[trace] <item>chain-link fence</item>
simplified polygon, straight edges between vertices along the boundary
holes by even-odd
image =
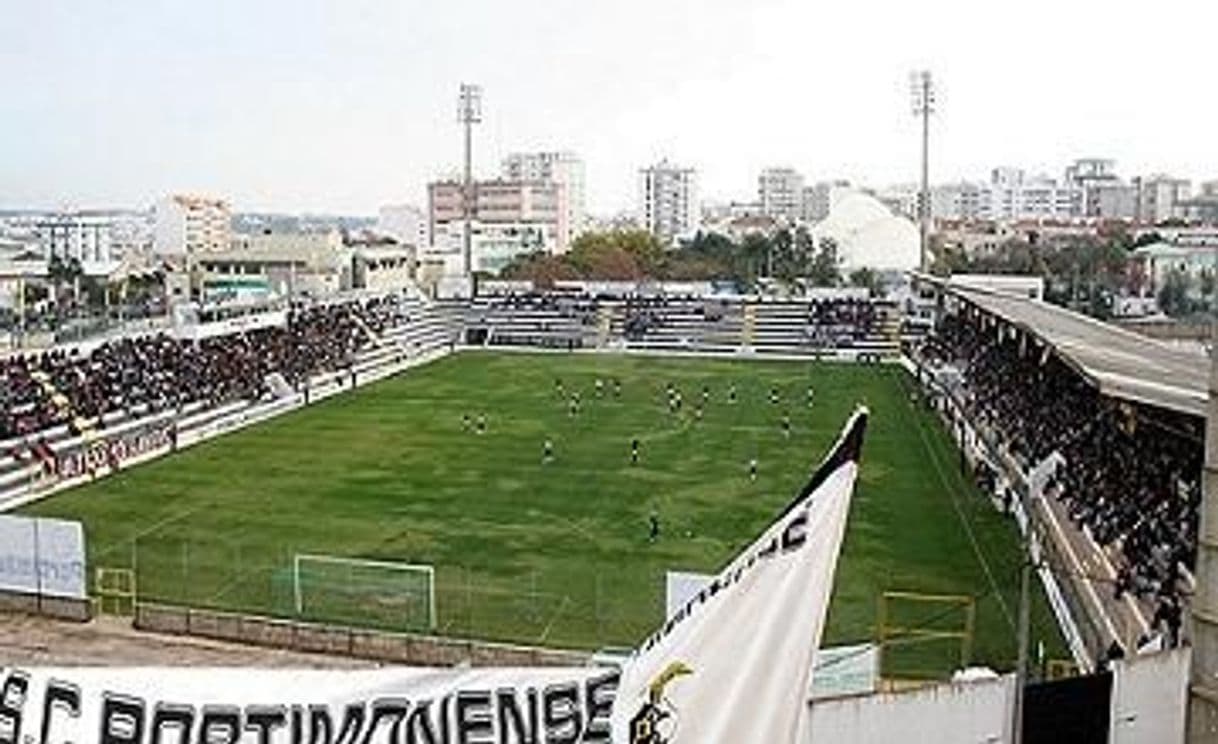
[[[309,546],[216,535],[205,540],[156,533],[113,545],[91,557],[93,567],[129,569],[134,571],[138,601],[204,608],[386,630],[424,632],[458,637],[557,647],[595,649],[611,646],[632,646],[664,620],[664,570],[640,577],[637,571],[623,572],[613,565],[591,566],[581,563],[549,563],[543,568],[510,569],[494,566],[435,564],[434,574],[434,616],[434,627],[421,597],[424,590],[417,577],[405,582],[392,576],[389,568],[379,580],[365,570],[344,579],[342,572],[300,580],[296,557],[310,553]]]

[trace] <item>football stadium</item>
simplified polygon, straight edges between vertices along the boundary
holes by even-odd
[[[870,413],[821,647],[848,660],[866,654],[874,670],[857,692],[903,689],[975,669],[1002,674],[1023,661],[1043,680],[1094,671],[1142,648],[1179,645],[1196,532],[1200,439],[1195,377],[1172,389],[1102,368],[1105,344],[1134,342],[1025,298],[926,279],[905,301],[873,299],[850,289],[790,299],[564,288],[438,301],[411,290],[207,313],[171,331],[94,342],[4,360],[2,497],[7,512],[38,525],[80,524],[85,556],[78,596],[44,590],[4,595],[17,609],[59,617],[128,619],[139,630],[392,661],[447,663],[486,659],[613,662],[680,617],[707,582],[783,513],[860,405]],[[1192,371],[1194,359],[1147,342],[1135,351]],[[1135,502],[1085,495],[1129,488]]]
[[[645,347],[641,352],[570,353],[566,347],[601,328],[545,326],[571,310],[494,308],[486,347],[444,353],[452,329],[422,317],[436,311],[404,303],[387,310],[366,302],[332,308],[368,346],[366,368],[417,343],[423,360],[388,378],[337,393],[301,409],[32,503],[22,513],[77,519],[85,524],[90,570],[131,571],[137,601],[566,648],[597,649],[631,646],[664,619],[667,572],[712,572],[746,544],[795,492],[857,403],[873,409],[873,424],[831,614],[828,638],[839,644],[873,640],[879,602],[885,591],[961,598],[961,606],[893,600],[892,624],[958,634],[896,649],[889,657],[895,673],[940,677],[959,665],[963,647],[972,661],[1001,668],[1012,665],[1020,561],[1017,531],[979,493],[906,370],[887,364],[796,357],[780,347],[759,358]],[[1039,605],[1036,636],[1057,659],[1065,653],[1051,616]],[[623,326],[668,312],[659,306],[621,319]],[[498,345],[528,340],[542,350]],[[350,385],[340,372],[332,385]],[[481,320],[469,332],[482,337]]]

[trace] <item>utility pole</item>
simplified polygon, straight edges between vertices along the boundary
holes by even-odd
[[[464,222],[463,233],[463,259],[464,275],[468,278],[472,277],[472,220],[474,193],[472,174],[472,126],[481,122],[481,87],[474,84],[462,83],[460,89],[458,119],[464,128],[464,173],[462,201]]]
[[[922,130],[921,169],[921,180],[917,203],[917,213],[919,224],[920,246],[920,271],[927,272],[929,268],[928,237],[929,239],[931,212],[929,184],[929,124],[930,116],[935,110],[935,90],[930,70],[922,70],[911,73],[912,112],[921,119]]]
[[[1212,334],[1204,466],[1196,565],[1196,589],[1191,602],[1192,627],[1191,634],[1191,676],[1189,692],[1187,741],[1193,744],[1218,741],[1218,357],[1215,346],[1218,342],[1218,322],[1214,322]]]

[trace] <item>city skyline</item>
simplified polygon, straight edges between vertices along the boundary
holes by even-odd
[[[909,113],[908,70],[924,66],[934,70],[942,92],[932,134],[932,183],[976,179],[1001,164],[1054,175],[1078,156],[1113,157],[1123,177],[1163,172],[1200,182],[1218,175],[1205,127],[1217,106],[1196,93],[1190,70],[1202,70],[1205,10],[1170,1],[1136,21],[1079,7],[1032,3],[1003,21],[1002,38],[1038,40],[1020,55],[993,55],[994,22],[955,12],[962,4],[941,1],[930,8],[899,8],[847,7],[824,11],[777,0],[757,4],[699,3],[589,5],[574,14],[555,1],[505,9],[478,1],[426,7],[217,3],[203,16],[141,2],[119,10],[61,3],[21,4],[5,11],[15,27],[31,29],[0,51],[0,61],[12,72],[0,133],[0,207],[144,207],[165,193],[194,192],[222,195],[243,211],[319,212],[373,215],[381,204],[424,201],[427,183],[460,163],[460,132],[452,109],[459,81],[483,84],[485,121],[475,134],[476,174],[490,177],[511,151],[572,150],[586,161],[588,212],[602,215],[634,209],[637,169],[664,158],[696,168],[706,201],[748,198],[765,166],[793,166],[811,182],[839,177],[874,186],[917,179],[917,125]],[[923,20],[954,13],[950,33]],[[1119,54],[1077,43],[1085,26],[1091,46],[1118,43]],[[1142,63],[1159,53],[1171,75]],[[653,19],[646,27],[628,23],[634,13]],[[1103,51],[1102,75],[1093,73],[1096,51]],[[926,30],[922,35],[885,29]]]

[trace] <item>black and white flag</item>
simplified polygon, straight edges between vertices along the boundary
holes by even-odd
[[[742,743],[791,744],[806,740],[807,710],[814,658],[820,642],[856,476],[867,412],[862,408],[854,414],[836,444],[798,496],[760,538],[728,564],[715,578],[649,638],[624,666],[612,717],[613,741],[622,744],[738,744]]]

